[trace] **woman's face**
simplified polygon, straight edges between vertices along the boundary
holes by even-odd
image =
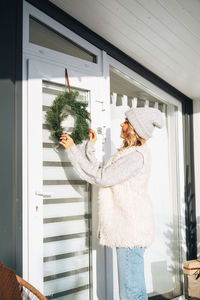
[[[125,118],[125,121],[119,125],[122,127],[120,137],[125,139],[127,135],[127,131],[129,126],[129,122],[127,118]]]

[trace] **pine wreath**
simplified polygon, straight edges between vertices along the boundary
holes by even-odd
[[[86,109],[88,103],[83,102],[76,100],[76,99],[79,94],[78,90],[74,92],[70,91],[58,95],[53,102],[46,113],[45,117],[47,122],[51,127],[51,135],[52,139],[58,142],[61,134],[63,133],[64,129],[61,125],[61,123],[70,113],[75,115],[76,119],[75,125],[71,134],[68,135],[73,139],[75,144],[81,144],[85,140],[89,139],[89,125],[87,120],[91,121],[89,112]]]

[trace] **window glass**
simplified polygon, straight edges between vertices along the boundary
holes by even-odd
[[[179,188],[180,184],[179,163],[179,152],[182,146],[178,144],[178,137],[179,135],[177,123],[178,109],[176,105],[171,104],[155,95],[137,83],[117,69],[111,68],[110,73],[111,99],[110,98],[111,114],[111,138],[112,152],[116,151],[116,148],[121,147],[123,141],[120,137],[121,128],[120,125],[124,120],[125,117],[124,112],[132,107],[156,107],[161,111],[166,125],[161,129],[155,128],[152,138],[146,141],[151,152],[151,175],[149,181],[149,194],[151,198],[153,209],[155,224],[155,238],[151,246],[147,248],[144,259],[145,265],[145,273],[146,285],[149,298],[156,296],[162,296],[167,299],[175,298],[183,293],[182,263],[184,250],[182,249],[181,226],[181,202]]]
[[[30,15],[29,22],[29,42],[53,50],[66,54],[86,60],[94,63],[98,62],[96,56],[85,49],[81,47],[69,39],[54,30],[33,17],[31,16]]]

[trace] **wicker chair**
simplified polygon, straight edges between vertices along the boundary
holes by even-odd
[[[20,290],[22,295],[22,299],[25,300],[47,300],[47,298],[43,295],[34,287],[29,283],[22,278],[20,276],[16,275],[17,281],[19,282],[20,286]]]

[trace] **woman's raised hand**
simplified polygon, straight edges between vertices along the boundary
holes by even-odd
[[[71,147],[74,143],[73,139],[67,134],[61,134],[60,137],[61,142],[60,140],[59,142],[63,147],[67,149],[67,148]],[[93,142],[96,142],[97,138],[97,136],[95,131],[90,129],[89,132],[89,140]]]
[[[67,134],[61,134],[60,137],[61,141],[58,142],[63,146],[63,147],[67,149],[67,148],[71,147],[74,143],[73,139]]]
[[[90,139],[89,140],[93,142],[96,142],[97,138],[96,132],[95,131],[90,129],[89,132],[89,137]]]

